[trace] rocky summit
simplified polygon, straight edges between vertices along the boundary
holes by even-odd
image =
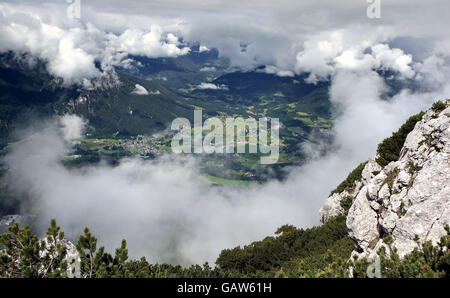
[[[366,162],[357,180],[350,187],[346,187],[343,191],[331,193],[320,210],[321,223],[325,223],[333,216],[347,213],[346,223],[349,237],[356,243],[356,247],[351,256],[364,257],[372,257],[383,246],[388,246],[383,239],[389,237],[393,239],[391,247],[396,249],[401,258],[423,243],[431,240],[435,245],[446,233],[444,226],[450,222],[450,99],[437,104],[423,114],[412,130],[407,136],[401,149],[397,160],[393,160],[383,166],[380,160],[380,153]]]

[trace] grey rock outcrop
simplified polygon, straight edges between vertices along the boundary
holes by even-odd
[[[57,240],[57,243],[61,244],[61,245],[66,247],[66,255],[64,259],[67,263],[68,264],[67,275],[70,278],[76,277],[80,277],[80,265],[81,261],[80,256],[77,250],[75,245],[73,243],[66,239],[61,239],[63,240]],[[41,257],[45,256],[48,253],[49,245],[47,241],[47,238],[44,238],[45,244],[46,244],[46,248],[40,252]],[[44,271],[43,267],[41,270]]]
[[[424,114],[421,121],[417,122],[414,128],[407,136],[398,160],[390,163],[383,168],[376,163],[374,159],[369,160],[364,169],[361,179],[355,183],[355,190],[351,195],[347,191],[331,195],[326,201],[320,212],[321,222],[325,222],[331,217],[345,212],[339,202],[346,196],[353,195],[354,199],[348,212],[346,222],[349,236],[355,242],[357,247],[353,254],[359,257],[370,257],[384,244],[382,238],[391,235],[393,240],[392,247],[396,248],[401,258],[417,247],[415,235],[419,236],[419,242],[431,241],[436,244],[446,232],[444,226],[450,222],[450,101],[446,100],[447,108],[440,112],[436,112],[431,109]]]

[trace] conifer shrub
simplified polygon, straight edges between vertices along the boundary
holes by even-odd
[[[362,172],[367,162],[366,162],[359,164],[346,178],[346,179],[337,186],[337,188],[333,190],[330,194],[331,195],[335,193],[340,193],[344,191],[344,190],[348,190],[354,187],[354,183],[362,178]]]
[[[107,253],[103,247],[97,247],[97,240],[87,228],[79,238],[76,247],[81,261],[77,271],[73,261],[68,262],[66,248],[63,243],[64,234],[53,219],[49,228],[45,239],[39,240],[31,231],[29,227],[20,228],[17,223],[13,224],[7,233],[0,235],[0,278],[67,278],[71,272],[82,278],[203,278],[280,277],[309,277],[348,278],[351,270],[353,277],[367,277],[367,269],[372,262],[364,258],[359,260],[349,258],[354,246],[346,233],[345,216],[341,215],[331,219],[324,225],[304,230],[287,225],[280,228],[277,237],[267,237],[250,245],[222,251],[213,269],[208,263],[184,268],[178,265],[164,264],[151,264],[144,257],[138,260],[129,260],[126,240],[122,241],[120,248],[116,249],[114,255]],[[395,278],[430,277],[448,278],[450,266],[450,228],[446,226],[447,235],[442,237],[438,245],[433,245],[430,241],[420,244],[418,236],[414,239],[417,243],[417,248],[401,260],[392,244],[393,240],[390,234],[382,240],[388,246],[389,256],[384,246],[379,249],[381,277]]]
[[[447,106],[446,102],[442,101],[438,101],[434,103],[433,102],[432,109],[433,111],[437,113],[438,113],[444,110]]]
[[[376,160],[379,165],[384,166],[388,164],[393,161],[397,161],[400,156],[400,152],[403,146],[407,136],[414,128],[417,122],[421,120],[425,112],[420,112],[419,114],[412,116],[402,125],[398,131],[393,133],[391,137],[384,139],[378,146],[377,152],[378,156]]]

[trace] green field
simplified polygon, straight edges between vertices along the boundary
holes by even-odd
[[[251,184],[253,182],[242,180],[236,180],[226,179],[218,177],[217,177],[207,174],[202,175],[210,182],[213,184],[222,185],[228,185],[243,186],[247,186]]]

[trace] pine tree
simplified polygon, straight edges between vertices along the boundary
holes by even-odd
[[[91,233],[88,228],[85,228],[84,235],[79,236],[79,238],[76,247],[80,257],[80,274],[82,278],[108,277],[108,267],[112,261],[112,257],[106,253],[104,247],[100,247],[97,251],[97,239]]]
[[[63,242],[64,234],[57,225],[53,218],[47,231],[47,237],[40,242],[36,236],[32,234],[29,226],[25,226],[24,228],[20,228],[18,223],[14,223],[9,228],[7,233],[0,235],[0,245],[4,248],[0,252],[0,276],[11,278],[34,278],[63,277],[67,276],[67,271],[68,265],[66,259],[67,249]]]

